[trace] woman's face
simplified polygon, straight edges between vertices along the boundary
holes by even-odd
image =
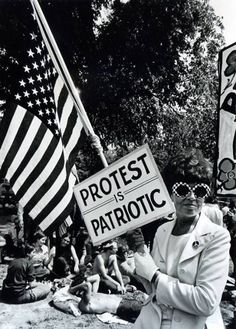
[[[177,218],[184,219],[192,219],[199,215],[201,211],[204,201],[205,197],[204,196],[204,188],[207,188],[206,189],[206,193],[208,192],[207,187],[208,186],[205,187],[204,184],[190,184],[182,183],[182,185],[177,185],[176,193],[175,191],[175,184],[172,190],[172,199],[174,203],[176,211]],[[178,193],[178,188],[179,188],[181,192],[186,191],[186,195],[183,194],[185,193]]]
[[[38,240],[38,244],[41,246],[45,244],[46,242],[46,237],[43,237]]]
[[[66,236],[66,237],[63,238],[61,242],[62,247],[63,246],[66,246],[70,244],[70,238]]]

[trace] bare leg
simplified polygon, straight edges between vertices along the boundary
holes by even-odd
[[[92,287],[92,292],[97,293],[98,291],[100,281],[100,277],[99,274],[96,274],[89,276],[86,281],[87,282],[91,283]]]

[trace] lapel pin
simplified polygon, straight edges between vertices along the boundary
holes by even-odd
[[[200,241],[194,241],[192,245],[193,248],[196,249],[198,248],[200,243],[198,242]]]

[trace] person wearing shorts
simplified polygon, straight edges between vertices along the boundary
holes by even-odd
[[[73,306],[75,301],[74,297],[77,297],[76,301],[78,306],[78,310],[77,314],[83,313],[96,314],[101,314],[106,312],[117,315],[121,318],[130,322],[134,322],[140,313],[143,303],[141,300],[129,299],[121,295],[113,294],[96,293],[92,291],[92,286],[90,282],[84,282],[74,286],[70,286],[66,293],[66,299],[65,296],[65,291],[63,291],[63,297],[60,291],[56,292],[53,297],[53,302],[54,306],[64,311],[71,313],[75,315],[73,311],[74,307],[70,310],[70,306],[73,300]],[[143,294],[143,298],[147,298],[147,295]]]

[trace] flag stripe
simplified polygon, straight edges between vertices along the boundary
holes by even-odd
[[[58,76],[55,83],[54,88],[54,98],[56,107],[58,107],[58,100],[60,96],[60,94],[64,86],[64,84],[61,78],[59,77],[61,76]],[[58,114],[58,111],[57,112]]]
[[[63,87],[58,78],[56,84],[61,90],[60,96],[56,93],[55,98],[57,105],[59,115],[59,119],[61,130],[62,138],[66,153],[69,155],[68,161],[71,165],[70,166],[70,170],[80,147],[78,140],[75,136],[77,136],[79,132],[83,132],[82,127],[83,129],[82,122],[78,119],[78,115],[73,103],[72,99],[68,93],[65,87]],[[63,107],[71,110],[69,111],[63,111]],[[83,138],[80,138],[82,143]]]
[[[74,136],[77,132],[82,130],[82,122],[79,120],[77,120],[78,115],[73,103],[72,99],[68,93],[60,78],[58,78],[55,87],[55,95],[56,93],[55,100],[57,105],[58,111],[58,118],[60,123],[62,138],[63,138],[63,142],[65,146],[70,145],[70,147],[67,151],[68,154],[70,154],[70,150],[72,150],[75,148],[71,146],[71,141],[75,141]],[[63,111],[63,107],[70,109],[72,111]],[[61,92],[59,95],[57,89],[61,88]]]
[[[37,204],[37,205],[41,210],[42,208],[42,204],[45,198],[45,201],[49,199],[47,198],[52,195],[50,203],[51,202],[56,202],[61,199],[61,195],[63,194],[63,195],[67,193],[70,195],[72,195],[72,189],[69,189],[68,187],[72,188],[75,182],[75,179],[73,175],[71,173],[68,179],[68,175],[65,174],[65,171],[62,171],[60,175],[61,176],[58,176],[54,183],[51,187],[43,197]],[[54,203],[53,208],[55,208],[56,204],[57,203]],[[46,210],[48,208],[44,208],[46,212]],[[68,191],[65,190],[68,189]],[[68,185],[69,183],[69,187]]]
[[[36,223],[40,220],[41,222],[41,218],[44,218],[44,225],[50,220],[50,216],[48,215],[52,215],[53,210],[56,215],[56,217],[60,214],[63,209],[64,203],[63,205],[63,201],[66,195],[66,201],[68,200],[69,203],[73,195],[72,194],[68,187],[68,177],[65,177],[64,181],[63,178],[61,174],[59,178],[56,183],[64,182],[59,185],[61,187],[56,191],[58,192],[52,196],[54,197],[51,197],[49,202],[42,209],[42,201],[44,200],[40,200],[37,205],[41,210],[38,216],[34,216]],[[51,194],[53,189],[54,189],[54,191],[57,184],[53,186],[53,188],[48,192]],[[70,185],[72,185],[73,179],[70,175],[71,179],[71,184],[69,184]],[[35,211],[35,207],[34,209],[31,211]]]
[[[61,156],[54,169],[50,174],[48,177],[48,178],[40,187],[37,191],[37,193],[33,195],[31,199],[27,202],[27,207],[28,211],[31,211],[35,206],[38,202],[39,199],[42,199],[45,193],[46,190],[47,192],[52,185],[55,180],[55,177],[58,177],[63,169],[64,165],[64,158],[62,153]]]
[[[71,121],[75,124],[69,126],[67,125],[69,116],[72,114],[69,111],[60,117],[60,122],[62,138],[65,145],[66,145],[69,139],[66,135],[67,134],[73,130],[74,127],[76,123],[76,121]],[[65,100],[60,98],[58,104],[58,108],[63,107],[69,108],[72,112],[73,114],[73,103],[71,97],[67,97]],[[67,132],[68,130],[68,133]]]
[[[9,128],[2,143],[1,150],[0,167],[2,168],[4,163],[4,168],[5,166],[4,162],[6,161],[7,155],[10,153],[8,152],[12,152],[12,145],[14,142],[15,136],[15,132],[17,132],[18,131],[23,119],[24,119],[25,111],[21,111],[18,115],[13,115],[12,119],[10,123]],[[5,121],[2,123],[2,127],[4,125]],[[2,130],[1,133],[2,134],[3,134]],[[14,147],[13,150],[14,152]]]
[[[24,119],[15,139],[16,146],[15,148],[13,144],[11,149],[16,148],[17,148],[17,152],[11,162],[9,159],[9,163],[11,163],[10,167],[9,167],[8,171],[12,173],[12,176],[15,172],[15,167],[16,169],[25,157],[25,152],[26,154],[28,150],[31,144],[32,144],[30,139],[29,138],[25,138],[26,133],[33,138],[37,132],[41,123],[39,120],[33,120],[33,119],[32,115],[31,118],[28,118],[27,121],[30,125],[27,127],[23,125],[26,121],[26,119]],[[20,135],[20,138],[18,138],[18,135]],[[12,180],[11,183],[13,184]]]
[[[2,163],[4,160],[5,153],[3,153],[3,149],[7,147],[11,148],[11,144],[8,144],[4,145],[4,141],[6,138],[7,133],[10,128],[11,122],[15,112],[16,104],[10,103],[8,106],[8,111],[5,111],[4,115],[1,122],[0,138],[0,142],[1,154],[2,155],[0,159],[0,169],[2,164]]]
[[[68,126],[68,124],[67,123],[67,127],[64,131],[63,136],[63,140],[65,147],[67,150],[68,152],[68,149],[67,145],[70,145],[71,137],[73,134],[74,129],[80,129],[82,128],[75,125]],[[75,122],[76,113],[73,112],[75,111],[71,111],[70,115],[67,118],[63,117],[63,120],[66,122],[70,122],[72,119],[72,122]],[[71,154],[70,153],[70,152],[67,153]]]
[[[40,224],[41,228],[44,229],[51,224],[51,218],[54,217],[52,218],[58,217],[58,213],[59,214],[64,210],[64,206],[71,203],[73,199],[71,193],[67,190],[63,197],[63,199],[56,203],[56,207],[52,210],[48,216],[45,216],[43,220]],[[51,204],[51,201],[50,202]],[[71,209],[70,210],[71,212]]]
[[[70,137],[65,147],[66,153],[70,155],[69,156],[68,162],[71,164],[73,164],[75,162],[77,154],[78,154],[79,150],[85,139],[85,132],[83,128],[82,130],[82,124],[80,121],[74,128],[72,132],[71,130]],[[75,136],[77,131],[81,131],[79,143],[78,142],[76,138],[73,137]],[[70,117],[69,120],[73,120],[73,117]],[[72,165],[71,166],[72,168]]]
[[[62,124],[62,120],[61,119],[64,106],[66,102],[69,97],[68,96],[68,92],[65,86],[63,86],[63,87],[58,98],[57,103],[57,111],[60,124],[61,122]],[[61,128],[62,131],[62,126],[60,126]]]
[[[28,149],[24,154],[22,158],[21,162],[18,162],[18,165],[15,166],[15,173],[12,175],[11,182],[12,185],[15,185],[16,180],[17,180],[30,160],[33,156],[37,150],[35,146],[35,144],[31,143],[29,148]],[[39,141],[43,139],[45,134],[46,134],[47,129],[46,126],[41,123],[40,127],[36,132],[35,138],[36,144],[37,146],[39,143]],[[28,140],[28,143],[32,142],[30,141],[32,140]],[[18,152],[20,157],[21,152]],[[26,151],[26,147],[25,150]]]
[[[72,186],[75,180],[73,176],[70,180],[70,186],[68,186],[68,179],[64,165],[64,159],[61,146],[57,147],[59,148],[51,147],[53,142],[55,145],[55,141],[60,145],[54,137],[48,146],[48,141],[50,133],[48,129],[40,145],[37,145],[37,150],[41,147],[44,153],[44,157],[40,157],[39,163],[33,171],[37,171],[37,167],[40,168],[41,176],[44,176],[44,185],[37,189],[34,188],[34,184],[38,185],[37,181],[32,183],[32,170],[28,180],[28,176],[23,183],[25,175],[23,171],[23,179],[21,175],[14,185],[14,187],[18,197],[20,196],[22,204],[29,213],[34,218],[36,223],[39,224],[45,219],[43,228],[47,229],[45,225],[50,225],[49,223],[51,215],[55,215],[54,209],[60,210],[62,215],[58,216],[57,222],[58,221],[62,220],[64,212],[63,210],[64,206],[62,202],[66,201],[66,212],[68,216],[68,211],[73,206],[70,204],[73,197],[72,190]],[[32,115],[19,106],[16,110],[17,118],[15,115],[13,122],[20,123],[20,118],[24,120],[26,116]],[[4,140],[6,143],[7,137],[12,139],[15,131],[15,136],[19,133],[19,129],[24,125],[20,124],[17,132],[14,124],[11,130],[9,128],[8,133]],[[11,147],[14,145],[15,151],[24,151],[24,139],[19,148],[16,143],[16,136]],[[32,162],[31,167],[36,162],[33,156],[27,163],[25,170],[28,171],[27,166],[29,166],[29,162]],[[30,126],[26,133],[25,140],[28,145],[28,135],[31,131]],[[35,128],[35,121],[39,119],[34,117],[34,120],[30,121]],[[56,161],[55,171],[52,170],[52,163],[55,163]],[[46,153],[52,149],[54,157],[50,153]],[[19,153],[15,152],[16,154],[15,158],[20,157]],[[43,126],[42,122],[39,126],[39,131]],[[44,171],[47,166],[48,168],[48,173]],[[59,160],[57,163],[58,158],[58,154],[60,154]],[[45,201],[49,198],[50,202]],[[47,165],[44,166],[45,160]],[[22,111],[25,115],[21,115]],[[45,144],[47,147],[45,152],[45,149]],[[64,180],[64,184],[60,183]],[[54,195],[53,199],[50,195]],[[55,182],[55,176],[57,179]],[[9,168],[11,167],[9,163]]]
[[[51,132],[47,129],[46,134],[45,134],[43,139],[39,145],[36,145],[37,149],[37,150],[30,159],[29,159],[27,164],[15,183],[15,189],[17,193],[21,187],[23,184],[27,184],[28,177],[37,165],[41,162],[40,160],[42,156],[45,152],[52,138],[52,136]],[[27,133],[25,138],[30,138],[30,135],[29,137]],[[42,161],[42,166],[46,165]],[[29,182],[30,185],[33,182]]]
[[[38,163],[34,162],[34,157],[29,161],[28,166],[31,166],[31,171],[27,178],[25,179],[24,184],[18,191],[18,196],[21,198],[28,190],[32,193],[36,190],[38,194],[38,189],[36,189],[36,186],[40,186],[48,177],[48,172],[52,172],[51,171],[54,166],[54,164],[60,156],[62,151],[61,146],[55,138],[52,139],[49,145],[46,140],[42,142],[39,146],[38,151],[43,155]],[[49,133],[45,135],[45,139],[49,134]],[[47,168],[51,166],[51,168]]]
[[[72,99],[68,93],[66,88],[62,83],[62,81],[59,76],[56,82],[55,87],[55,101],[57,105],[58,112],[58,119],[60,123],[61,131],[62,138],[66,153],[69,155],[69,160],[68,158],[69,163],[74,163],[75,159],[75,154],[77,156],[80,145],[78,145],[78,138],[74,138],[82,131],[83,125],[82,127],[82,122],[78,119],[78,115],[73,103]],[[67,111],[62,110],[66,107]],[[60,94],[58,93],[58,89],[60,89]]]
[[[59,225],[63,223],[66,218],[70,215],[73,208],[75,202],[74,198],[72,198],[66,207],[65,206],[63,210],[61,213],[57,214],[57,217],[55,221],[53,222],[51,221],[49,225],[43,224],[40,225],[41,229],[46,233],[44,234],[49,234],[57,229]]]
[[[31,123],[31,120],[26,120],[24,117],[20,124],[19,129],[16,134],[15,137],[14,141],[12,143],[11,147],[8,151],[6,156],[3,162],[1,167],[2,169],[2,174],[6,175],[6,173],[12,168],[9,168],[9,164],[11,164],[15,162],[17,158],[16,156],[18,147],[20,146],[25,136],[24,136],[23,132],[25,129],[28,130]],[[8,134],[8,137],[11,141],[11,135],[12,137],[11,130],[10,130]]]

